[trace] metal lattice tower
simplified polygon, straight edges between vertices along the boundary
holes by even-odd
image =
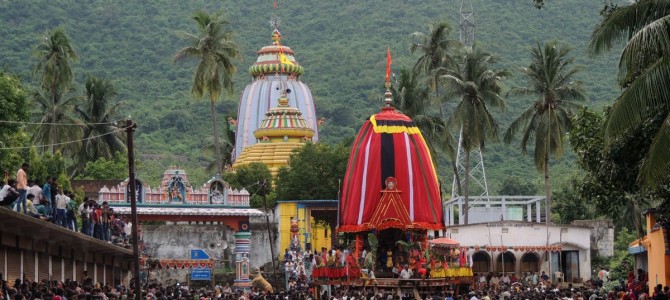
[[[460,41],[463,45],[471,47],[473,46],[475,39],[475,16],[471,0],[461,0],[459,25],[460,31]]]
[[[456,159],[456,164],[457,174],[455,174],[452,186],[452,199],[464,195],[459,195],[459,181],[462,188],[466,177],[467,175],[470,179],[469,190],[469,195],[484,196],[489,196],[484,163],[481,147],[476,148],[470,152],[470,171],[466,176],[465,160],[465,152],[462,146],[463,134],[462,126],[459,134],[458,149]],[[475,39],[475,16],[471,0],[461,0],[460,13],[460,42],[466,46],[473,47]]]

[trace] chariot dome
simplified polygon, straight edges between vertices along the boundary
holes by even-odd
[[[344,178],[340,209],[339,232],[355,232],[371,230],[382,230],[392,228],[404,230],[438,230],[444,228],[442,203],[436,170],[426,143],[419,129],[409,117],[391,107],[392,96],[387,72],[387,89],[385,97],[386,106],[378,113],[368,118],[359,131],[352,148],[346,173]]]

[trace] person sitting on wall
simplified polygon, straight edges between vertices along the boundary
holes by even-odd
[[[40,214],[35,207],[33,203],[34,198],[36,197],[32,194],[27,194],[26,206],[26,210],[25,214],[30,215],[30,216],[44,220],[46,220],[46,217]]]
[[[16,181],[12,179],[9,179],[6,184],[4,181],[0,180],[0,186],[2,187],[0,191],[0,206],[11,207],[18,198],[19,194],[16,188]]]

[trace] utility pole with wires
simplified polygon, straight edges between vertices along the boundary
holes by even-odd
[[[139,248],[139,238],[138,229],[139,225],[137,211],[137,196],[136,192],[135,169],[133,134],[137,126],[138,125],[129,118],[126,122],[127,144],[129,172],[129,182],[131,211],[132,227],[133,249],[133,272],[134,292],[135,300],[142,300],[142,293],[140,281],[140,271]]]
[[[270,249],[272,262],[273,274],[273,282],[275,287],[278,287],[277,267],[275,261],[276,257],[274,249],[274,244],[273,235],[270,226],[269,213],[267,201],[267,196],[265,192],[263,192],[263,202],[265,211],[266,221],[266,225],[269,239],[270,243]],[[260,184],[259,191],[265,188],[267,181],[265,178]]]

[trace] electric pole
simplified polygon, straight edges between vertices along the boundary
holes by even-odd
[[[270,226],[269,216],[269,212],[267,202],[267,196],[264,189],[268,181],[264,180],[261,187],[263,194],[263,200],[266,216],[266,223],[269,241],[270,241],[270,248],[272,259],[273,275],[274,287],[277,288],[278,286],[278,280],[276,272],[277,268],[275,264],[275,259],[274,244],[273,237]]]
[[[137,212],[135,170],[134,153],[133,134],[137,126],[130,118],[126,122],[127,142],[128,154],[129,176],[129,190],[131,209],[132,230],[133,244],[133,268],[134,272],[133,276],[134,286],[135,287],[134,292],[135,300],[142,300],[142,294],[140,280],[140,270],[139,247],[139,240],[138,229],[139,225]]]

